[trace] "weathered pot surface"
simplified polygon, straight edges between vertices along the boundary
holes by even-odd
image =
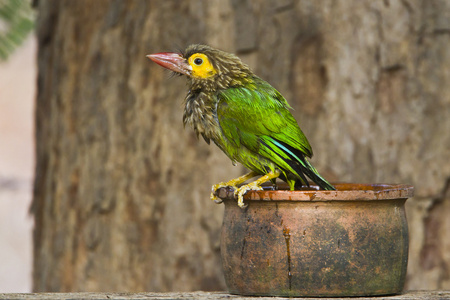
[[[244,209],[239,208],[231,190],[223,187],[217,194],[224,200],[225,210],[221,240],[221,255],[226,282],[230,293],[246,295],[295,296],[363,296],[397,294],[402,291],[405,279],[408,256],[408,230],[404,206],[405,200],[413,195],[413,187],[409,185],[375,184],[335,184],[337,191],[323,191],[314,186],[305,190],[291,191],[280,185],[278,190],[251,191],[245,195],[244,202],[249,205]]]

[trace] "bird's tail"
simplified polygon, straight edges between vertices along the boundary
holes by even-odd
[[[264,145],[277,154],[279,158],[283,160],[289,167],[289,171],[293,173],[294,176],[297,177],[299,183],[309,186],[309,184],[306,178],[307,177],[317,184],[321,189],[328,190],[335,190],[335,187],[325,180],[311,164],[307,159],[302,151],[293,147],[286,143],[276,139],[272,139],[268,140],[268,139],[263,140]]]
[[[336,190],[336,188],[332,185],[319,174],[318,172],[310,163],[306,158],[303,159],[300,165],[304,165],[300,167],[301,171],[322,189],[327,190]]]

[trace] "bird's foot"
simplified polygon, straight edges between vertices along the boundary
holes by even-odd
[[[278,170],[274,170],[254,181],[248,184],[242,186],[235,190],[235,195],[237,195],[238,199],[238,206],[242,208],[245,208],[246,206],[243,201],[243,195],[247,192],[251,190],[264,190],[261,186],[263,183],[276,178],[280,175],[280,171]]]
[[[223,187],[228,187],[232,188],[236,191],[238,189],[237,186],[238,185],[253,177],[257,175],[254,171],[244,175],[237,178],[231,180],[227,182],[223,182],[213,185],[212,188],[211,196],[210,197],[212,201],[219,204],[223,202],[216,194],[217,190]]]
[[[240,208],[244,208],[248,205],[245,205],[243,201],[243,197],[248,191],[253,190],[263,190],[263,189],[257,181],[247,184],[242,186],[236,189],[235,190],[235,194],[238,198],[238,205]]]
[[[217,184],[215,184],[213,185],[210,197],[212,201],[213,201],[217,204],[219,204],[223,202],[216,194],[217,190],[223,187],[230,187],[235,190],[238,188],[234,185],[230,185],[230,183],[228,182],[221,182]]]

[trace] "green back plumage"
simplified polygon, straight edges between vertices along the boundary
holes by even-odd
[[[290,112],[289,113],[290,106],[280,93],[266,82],[256,77],[254,82],[241,87],[229,88],[218,93],[219,103],[217,113],[223,132],[230,141],[237,146],[243,144],[253,150],[257,150],[258,144],[257,137],[264,136],[271,136],[292,146],[301,150],[305,156],[312,157],[312,152],[311,147],[308,141]]]

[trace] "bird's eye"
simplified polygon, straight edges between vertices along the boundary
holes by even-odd
[[[196,58],[195,60],[194,58],[194,64],[198,65],[198,66],[202,64],[203,62],[204,61],[200,58]]]

